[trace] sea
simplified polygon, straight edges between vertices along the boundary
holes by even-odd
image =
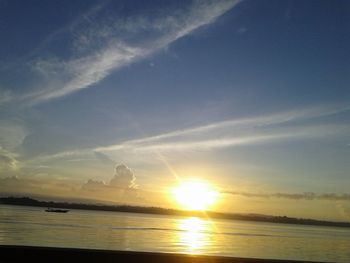
[[[211,219],[162,215],[113,212],[82,210],[71,210],[67,213],[47,213],[44,208],[19,206],[0,205],[0,244],[76,248],[158,252],[216,255],[236,257],[263,258],[331,262],[350,262],[350,228],[267,223],[263,222],[251,222],[235,220]]]

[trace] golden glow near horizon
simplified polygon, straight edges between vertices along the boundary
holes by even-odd
[[[173,189],[172,193],[174,198],[180,207],[181,209],[190,210],[206,210],[217,201],[218,193],[207,183],[200,181],[196,181],[193,180],[189,181],[185,181],[181,182],[178,186]]]

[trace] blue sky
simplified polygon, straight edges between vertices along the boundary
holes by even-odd
[[[172,204],[159,201],[179,178],[197,177],[210,182],[223,192],[219,211],[256,212],[343,220],[349,218],[350,103],[349,1],[122,1],[4,1],[0,2],[0,28],[3,36],[0,45],[0,174],[4,192],[103,200],[167,206]],[[316,196],[309,200],[304,192],[311,192]]]

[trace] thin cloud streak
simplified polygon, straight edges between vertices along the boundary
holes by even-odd
[[[190,150],[201,150],[230,147],[242,145],[246,145],[255,144],[261,142],[265,142],[278,139],[289,137],[288,135],[268,135],[264,136],[257,136],[234,138],[228,138],[205,140],[185,142],[161,143],[157,144],[142,146],[136,146],[135,149],[137,151],[151,151],[149,152],[158,151],[167,151]]]
[[[168,46],[180,38],[190,34],[195,30],[205,25],[212,23],[219,17],[239,3],[239,0],[225,0],[221,1],[197,1],[190,9],[190,10],[179,15],[165,16],[162,20],[156,21],[159,25],[166,24],[169,28],[163,30],[167,33],[145,43],[137,44],[129,44],[120,40],[115,37],[108,40],[106,45],[103,49],[81,58],[71,60],[64,62],[58,62],[57,65],[50,65],[57,69],[58,73],[59,83],[54,83],[51,87],[39,90],[22,98],[24,100],[29,100],[29,104],[33,105],[53,99],[61,97],[96,84],[108,76],[111,72],[126,66],[142,59]]]
[[[185,150],[189,151],[194,150],[208,150],[238,146],[243,145],[249,145],[265,143],[270,143],[280,141],[285,141],[299,139],[306,139],[308,138],[313,139],[323,137],[332,134],[350,132],[350,127],[338,125],[317,125],[315,126],[299,127],[277,131],[261,132],[257,131],[254,135],[248,136],[239,135],[228,137],[224,137],[216,139],[199,139],[188,141],[183,141],[179,140],[172,142],[165,142],[146,144],[122,144],[114,147],[113,150],[128,150],[149,152],[160,151],[174,151]],[[95,151],[103,151],[103,149],[99,148]]]
[[[349,110],[350,106],[328,106],[326,107],[317,107],[305,109],[290,111],[264,116],[241,119],[228,120],[191,128],[174,131],[144,138],[127,141],[123,143],[109,146],[96,148],[96,151],[110,151],[119,150],[125,148],[131,148],[150,143],[182,136],[197,136],[207,132],[215,131],[224,129],[227,130],[237,129],[238,130],[250,128],[256,129],[281,124],[300,121],[314,118],[323,117],[344,112]],[[305,136],[310,132],[310,126],[307,133],[301,127],[296,133],[296,129],[291,133],[287,131],[287,132],[264,135],[258,133],[253,136],[238,136],[238,138],[233,138],[217,140],[211,140],[196,142],[187,142],[185,145],[178,142],[170,143],[162,146],[158,145],[158,148],[168,148],[169,150],[172,146],[175,149],[183,148],[198,147],[206,148],[235,145],[247,143],[259,142],[266,140],[276,139],[290,137]],[[317,129],[313,129],[313,134],[317,135],[319,130]],[[150,146],[147,148],[157,148],[154,146]]]
[[[322,123],[318,124],[306,124],[301,121],[312,119],[313,120],[335,114],[339,114],[350,109],[346,106],[339,107],[333,106],[317,107],[306,109],[302,109],[295,111],[289,111],[271,115],[219,122],[190,128],[133,140],[129,140],[109,146],[80,149],[50,155],[40,156],[27,162],[44,162],[56,159],[65,159],[74,156],[90,156],[97,152],[105,154],[116,151],[137,152],[178,151],[183,150],[187,151],[198,150],[213,150],[222,148],[269,143],[292,140],[313,139],[320,139],[331,136],[336,136],[340,134],[349,134],[350,128],[348,125]],[[220,136],[216,135],[220,132]]]
[[[240,196],[248,198],[279,198],[295,200],[320,200],[341,201],[350,201],[350,194],[346,194],[326,193],[318,194],[313,192],[297,193],[270,193],[272,194],[264,193],[253,193],[249,192],[229,191],[223,191],[221,193],[223,194],[227,194],[236,196]]]

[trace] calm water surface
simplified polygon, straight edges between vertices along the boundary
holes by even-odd
[[[0,244],[32,245],[45,246],[126,250],[185,253],[232,256],[237,257],[248,257],[286,259],[340,262],[350,262],[350,229],[343,228],[293,225],[223,220],[207,220],[191,217],[183,217],[95,211],[72,210],[65,214],[44,212],[43,208],[0,205]]]

